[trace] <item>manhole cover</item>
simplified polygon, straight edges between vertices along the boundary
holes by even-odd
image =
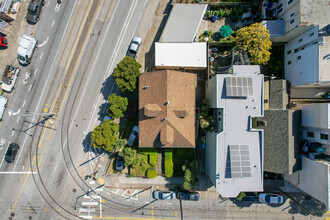
[[[29,216],[28,219],[31,220],[32,220],[32,216]]]
[[[15,215],[16,214],[12,212],[11,215],[11,217],[14,217]]]
[[[74,187],[73,192],[76,192],[76,189]]]
[[[9,220],[12,220],[12,217],[9,217]]]

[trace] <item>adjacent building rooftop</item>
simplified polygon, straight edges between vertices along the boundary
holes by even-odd
[[[182,42],[190,43],[194,41],[196,34],[202,19],[205,13],[207,8],[207,4],[174,4],[159,41],[160,42],[172,43],[177,42],[184,43]]]

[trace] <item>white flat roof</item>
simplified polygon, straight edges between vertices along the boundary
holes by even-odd
[[[207,46],[206,42],[184,43],[163,43],[155,42],[155,66],[158,67],[164,66],[165,67],[185,67],[206,68],[207,66]]]
[[[263,191],[263,130],[252,129],[252,116],[263,116],[263,75],[258,73],[251,74],[251,70],[260,72],[259,66],[241,66],[234,66],[234,74],[220,74],[216,75],[216,106],[210,106],[213,108],[223,109],[223,114],[222,118],[223,126],[223,131],[218,134],[216,138],[217,154],[217,171],[218,177],[216,181],[216,187],[218,192],[224,197],[235,197],[241,192],[254,191],[252,192]]]
[[[208,4],[174,4],[159,41],[162,42],[193,42],[200,24],[203,17],[206,11]]]

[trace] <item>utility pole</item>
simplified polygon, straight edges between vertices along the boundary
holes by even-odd
[[[183,214],[182,203],[182,199],[181,194],[182,193],[178,192],[179,196],[180,205],[181,219],[182,220],[183,220]]]

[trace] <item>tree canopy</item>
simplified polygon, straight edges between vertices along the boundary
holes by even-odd
[[[116,122],[109,120],[105,120],[102,124],[94,128],[94,129],[91,135],[91,143],[94,148],[101,148],[108,152],[112,152],[114,147],[115,147],[119,139],[118,136],[119,130],[119,126]]]
[[[117,86],[122,92],[127,93],[133,92],[136,89],[137,85],[137,80],[140,73],[140,70],[139,70],[142,66],[134,59],[130,57],[126,56],[120,63],[118,63],[116,68],[114,69],[113,78],[117,85]]]
[[[272,54],[268,51],[271,49],[272,42],[270,40],[270,36],[269,31],[265,28],[267,27],[263,27],[261,23],[254,23],[249,26],[239,29],[236,34],[236,37],[233,39],[237,46],[244,48],[248,53],[250,56],[250,61],[255,64],[266,64],[270,58],[270,54]]]
[[[124,116],[123,112],[124,112],[127,110],[128,100],[126,97],[117,96],[117,95],[113,93],[108,97],[109,103],[109,107],[107,111],[108,115],[113,119],[122,117]]]

